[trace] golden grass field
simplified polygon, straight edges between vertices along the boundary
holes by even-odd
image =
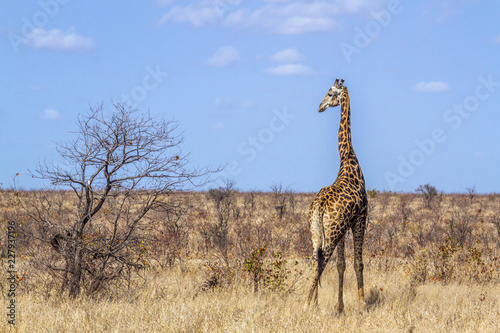
[[[58,254],[48,245],[23,235],[36,226],[18,204],[19,200],[33,201],[34,192],[17,193],[5,191],[0,193],[0,212],[5,231],[2,236],[4,267],[1,285],[4,314],[0,324],[0,332],[326,332],[341,331],[364,332],[500,332],[500,237],[499,230],[500,195],[439,194],[428,207],[420,195],[369,192],[370,213],[364,250],[365,308],[358,305],[352,261],[352,239],[349,234],[346,239],[347,265],[344,290],[345,313],[339,315],[336,311],[337,298],[337,273],[335,265],[329,263],[320,283],[319,307],[305,310],[303,306],[311,272],[309,236],[306,217],[308,206],[315,194],[287,193],[234,193],[229,219],[227,244],[221,246],[209,242],[207,231],[218,219],[208,193],[180,193],[175,195],[187,207],[178,223],[183,232],[175,235],[183,242],[173,242],[171,233],[160,240],[147,244],[147,268],[135,272],[126,279],[112,282],[97,293],[89,294],[84,289],[79,297],[72,299],[59,293],[59,280],[42,264],[49,260],[58,261]],[[8,221],[16,221],[18,230],[16,253],[17,284],[15,325],[8,324],[7,311],[9,288],[5,247]],[[255,283],[246,264],[254,250],[265,248],[260,258],[262,267],[257,283],[258,291],[254,292]],[[227,253],[226,261],[220,253]]]

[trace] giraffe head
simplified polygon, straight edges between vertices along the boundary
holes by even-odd
[[[335,107],[339,105],[340,105],[342,95],[344,91],[343,82],[345,81],[342,79],[339,84],[339,79],[336,79],[335,84],[331,87],[321,103],[319,107],[319,112],[323,112],[324,111],[329,107]]]

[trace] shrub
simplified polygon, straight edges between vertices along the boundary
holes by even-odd
[[[426,185],[421,185],[414,191],[423,193],[422,194],[424,203],[427,208],[431,208],[431,204],[434,198],[437,197],[438,193],[435,187],[429,184],[424,184]]]

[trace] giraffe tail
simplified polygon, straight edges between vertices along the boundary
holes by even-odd
[[[310,228],[312,236],[313,250],[313,257],[317,262],[319,270],[323,271],[322,270],[324,265],[324,252],[323,248],[325,241],[325,232],[324,228],[323,219],[324,211],[320,210],[320,205],[316,205],[311,215],[310,220]],[[318,282],[321,287],[320,280],[319,278]]]

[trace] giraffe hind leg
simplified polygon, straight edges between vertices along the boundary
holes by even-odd
[[[360,305],[364,307],[364,289],[363,272],[363,268],[364,268],[362,255],[364,239],[365,225],[365,221],[366,217],[361,217],[352,229],[353,233],[354,251],[354,267],[356,275],[358,288],[358,297]]]
[[[317,306],[318,298],[318,292],[319,282],[322,274],[338,243],[342,241],[342,246],[343,244],[343,237],[339,237],[333,241],[332,245],[325,248],[319,248],[316,253],[316,257],[314,263],[314,269],[313,278],[308,297],[308,305],[312,302]],[[345,269],[345,262],[344,264],[344,271]],[[343,246],[342,247],[342,254],[343,252]]]
[[[341,313],[344,311],[343,294],[343,288],[344,274],[346,267],[345,260],[345,256],[344,252],[345,248],[344,238],[342,238],[337,246],[337,268],[339,277],[338,294],[338,312]]]

